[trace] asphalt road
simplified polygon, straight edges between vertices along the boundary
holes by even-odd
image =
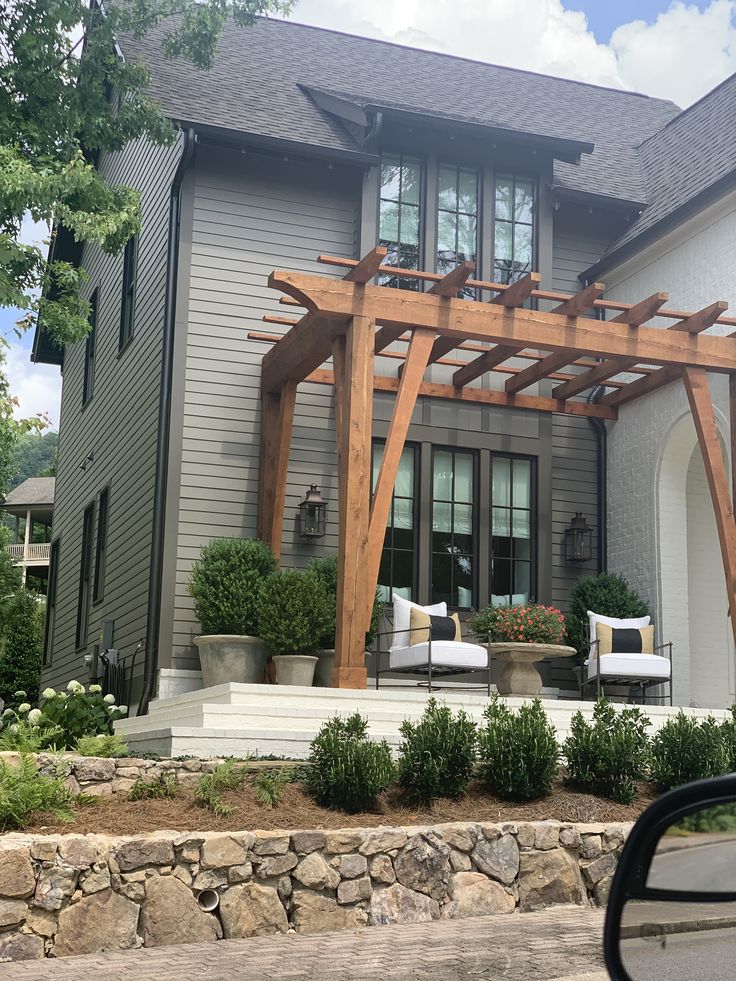
[[[736,892],[736,839],[712,843],[700,843],[695,836],[690,844],[672,851],[656,854],[649,873],[647,885],[654,888]]]
[[[696,933],[682,933],[654,939],[635,939],[622,941],[621,952],[624,965],[634,981],[731,981],[736,975],[736,928],[713,930]]]

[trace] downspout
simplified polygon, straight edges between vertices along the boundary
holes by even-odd
[[[195,130],[190,127],[186,133],[182,153],[171,184],[167,256],[167,261],[158,424],[149,588],[148,599],[143,690],[136,714],[144,715],[155,689],[157,673],[162,586],[164,542],[173,369],[181,208],[181,193],[184,177],[193,156],[197,140]]]
[[[596,436],[597,450],[597,469],[596,474],[599,517],[597,533],[598,573],[607,571],[607,431],[605,421],[596,417],[588,416],[588,421]],[[605,386],[596,386],[587,400],[589,404],[595,404],[599,402],[605,391]]]

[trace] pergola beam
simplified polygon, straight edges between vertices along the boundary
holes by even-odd
[[[575,294],[552,309],[550,312],[567,316],[582,316],[593,307],[595,300],[599,298],[605,291],[605,284],[597,282],[587,287],[583,290]]]
[[[519,349],[505,345],[496,345],[495,347],[474,360],[460,367],[453,375],[453,386],[462,387],[487,372],[493,369],[516,354]]]
[[[464,261],[455,267],[429,289],[430,294],[446,297],[451,297],[456,295],[463,287],[475,271],[475,263],[471,261]]]
[[[359,260],[357,264],[349,269],[343,278],[345,280],[365,284],[374,278],[377,274],[382,263],[387,256],[388,251],[385,247],[377,246]]]

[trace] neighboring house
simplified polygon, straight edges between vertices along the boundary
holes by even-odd
[[[279,21],[261,20],[251,29],[227,28],[209,74],[160,57],[160,35],[119,39],[124,58],[149,62],[153,94],[182,131],[174,148],[154,148],[142,141],[98,162],[108,178],[141,189],[143,230],[116,259],[91,246],[79,251],[62,231],[55,249],[88,269],[93,328],[87,341],[60,353],[40,328],[34,347],[35,360],[64,365],[53,570],[44,680],[56,686],[81,673],[83,656],[100,638],[130,659],[141,642],[146,649],[135,670],[134,696],[197,687],[196,621],[186,587],[192,563],[210,538],[255,534],[260,440],[260,362],[266,350],[262,315],[284,313],[266,279],[274,268],[333,274],[316,256],[359,257],[381,242],[397,265],[446,272],[462,260],[473,259],[480,278],[504,283],[537,269],[545,289],[576,292],[608,258],[617,265],[615,296],[629,296],[621,249],[630,265],[639,242],[660,254],[651,235],[672,212],[663,198],[678,191],[677,205],[725,175],[719,170],[682,189],[674,178],[651,184],[658,144],[689,116],[670,102]],[[635,482],[626,458],[643,428],[637,407],[609,428],[609,484],[605,490],[605,425],[586,418],[423,398],[414,415],[402,461],[379,580],[384,599],[395,589],[422,602],[443,598],[462,612],[494,602],[535,600],[564,607],[576,577],[609,566],[625,573],[665,617],[655,586],[655,540],[634,527],[621,498]],[[309,383],[299,388],[289,469],[282,563],[299,566],[336,546],[336,507],[329,508],[326,538],[308,544],[298,534],[297,505],[313,482],[334,505],[336,486],[333,392],[327,387]],[[596,531],[593,559],[584,567],[565,563],[564,530],[578,511]],[[374,401],[375,459],[379,458],[393,399],[377,394]],[[572,673],[565,667],[547,672],[549,687],[573,689]],[[438,362],[426,376],[447,383],[454,367]],[[712,301],[726,288],[713,276],[704,287]],[[667,285],[631,285],[637,298]],[[517,357],[500,368],[516,372],[529,362]],[[652,493],[650,477],[642,473],[640,498]],[[477,385],[498,385],[497,376],[484,376]],[[675,674],[678,697],[691,697]]]
[[[21,568],[23,585],[27,584],[30,575],[33,585],[45,591],[48,583],[50,559],[52,550],[51,533],[54,505],[55,477],[32,477],[24,481],[8,493],[0,508],[12,518],[13,542],[5,546],[15,564]]]

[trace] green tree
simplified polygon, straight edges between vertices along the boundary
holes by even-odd
[[[39,695],[42,656],[44,607],[30,591],[21,589],[7,603],[4,620],[4,634],[0,658],[0,696],[8,706],[22,700],[14,697],[16,692],[23,691],[31,704],[35,704]]]
[[[48,431],[43,433],[29,432],[20,437],[15,448],[13,460],[13,473],[9,486],[10,490],[29,478],[43,476],[54,476],[56,468],[56,458],[58,447],[58,433],[54,431]]]

